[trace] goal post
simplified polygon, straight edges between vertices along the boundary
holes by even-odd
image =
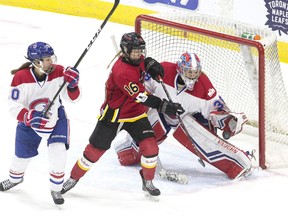
[[[147,56],[151,56],[160,62],[165,61],[176,62],[182,53],[186,51],[197,53],[202,63],[202,70],[208,75],[218,92],[223,98],[231,110],[235,112],[244,112],[247,116],[249,120],[249,124],[243,128],[249,133],[256,131],[253,135],[257,137],[257,149],[259,156],[259,166],[264,169],[269,168],[288,167],[288,118],[286,112],[288,109],[288,99],[280,67],[277,46],[277,36],[269,29],[252,26],[248,24],[216,17],[194,13],[160,13],[151,15],[139,15],[135,21],[135,31],[141,35],[146,42]],[[261,40],[252,40],[244,38],[242,34],[247,32],[257,34],[261,36]]]

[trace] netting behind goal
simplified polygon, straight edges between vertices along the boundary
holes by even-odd
[[[277,40],[273,32],[267,29],[252,26],[247,24],[209,16],[192,13],[182,13],[160,14],[151,15],[141,15],[136,18],[135,25],[135,30],[142,35],[146,42],[147,52],[147,56],[151,56],[159,61],[167,61],[176,62],[182,53],[186,51],[195,52],[200,58],[202,65],[202,69],[209,77],[220,94],[226,102],[231,110],[235,112],[244,112],[247,116],[249,120],[249,125],[245,126],[246,131],[251,131],[257,127],[256,134],[259,139],[258,151],[259,153],[259,165],[263,168],[272,167],[288,167],[288,118],[286,112],[288,109],[288,99],[282,76],[278,57]],[[261,40],[257,41],[242,38],[241,35],[246,32],[255,33],[261,35]]]

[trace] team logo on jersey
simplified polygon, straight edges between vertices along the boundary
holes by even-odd
[[[209,90],[208,88],[208,96],[211,97],[216,93],[214,92],[216,92],[214,88],[210,88]]]
[[[37,99],[30,103],[29,108],[30,109],[34,109],[39,111],[43,111],[44,109],[50,102],[49,98],[40,98],[38,99]]]

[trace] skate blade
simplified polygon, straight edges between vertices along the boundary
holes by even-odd
[[[151,201],[155,202],[159,202],[159,196],[153,196],[151,195],[147,192],[146,191],[144,195],[145,197],[145,198]]]
[[[63,209],[63,204],[55,204],[54,202],[54,206],[55,206],[57,210],[62,211]]]
[[[245,180],[251,175],[254,170],[251,166],[250,168],[246,169],[245,168],[242,172],[241,171],[238,175],[233,181],[241,181]]]

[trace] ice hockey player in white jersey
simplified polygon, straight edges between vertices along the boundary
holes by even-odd
[[[23,178],[26,170],[32,158],[38,155],[38,148],[43,138],[47,141],[48,150],[50,187],[53,200],[55,204],[64,204],[64,199],[60,193],[64,179],[64,175],[66,160],[66,151],[69,147],[69,124],[64,107],[62,104],[62,98],[71,102],[75,102],[80,99],[79,72],[76,68],[70,67],[65,68],[55,63],[57,59],[53,49],[50,45],[44,42],[36,42],[28,46],[27,57],[28,62],[25,63],[17,69],[10,71],[13,76],[9,98],[9,108],[10,112],[17,122],[15,145],[15,154],[10,165],[9,178],[0,183],[0,191],[6,191],[23,182]],[[49,110],[46,110],[64,81],[66,84]]]
[[[224,140],[241,132],[243,126],[248,120],[245,114],[232,112],[218,93],[207,76],[202,70],[200,60],[195,53],[184,52],[176,63],[166,62],[161,63],[164,69],[165,73],[162,83],[154,81],[147,74],[145,84],[147,91],[161,98],[170,98],[173,102],[179,102],[186,111],[180,117],[193,140],[189,139],[181,126],[177,117],[159,113],[157,110],[149,110],[148,117],[155,133],[158,144],[162,143],[171,129],[173,129],[173,136],[184,146],[194,154],[198,155],[194,148],[199,152],[202,159],[212,165],[226,174],[230,179],[234,179],[251,172],[251,160],[245,152]],[[135,164],[139,162],[141,154],[137,144],[127,133],[121,132],[113,142],[120,164],[124,166]],[[223,138],[217,135],[217,130],[223,131]],[[166,93],[162,85],[164,82]]]

